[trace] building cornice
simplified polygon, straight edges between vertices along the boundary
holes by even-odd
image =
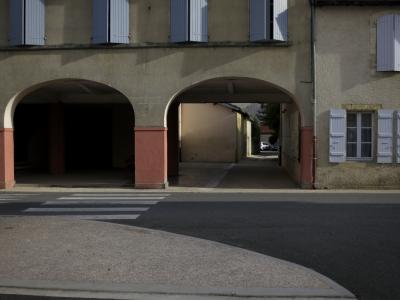
[[[201,48],[244,48],[277,47],[287,47],[291,46],[291,42],[273,41],[267,41],[258,43],[250,42],[218,42],[196,43],[184,43],[180,44],[170,43],[142,43],[120,44],[95,45],[91,44],[71,44],[55,45],[33,46],[14,47],[8,46],[0,47],[0,52],[29,51],[61,50],[111,50],[134,49],[162,48],[164,49]]]

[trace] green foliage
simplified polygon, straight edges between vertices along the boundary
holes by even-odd
[[[280,104],[271,104],[266,103],[262,104],[257,116],[261,123],[261,124],[266,125],[275,132],[275,135],[279,136],[280,126]]]

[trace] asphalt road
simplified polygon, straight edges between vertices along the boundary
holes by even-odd
[[[146,211],[141,212],[137,219],[122,220],[112,219],[107,222],[138,226],[187,235],[220,242],[248,249],[303,265],[329,277],[351,291],[361,300],[371,300],[400,299],[400,194],[394,194],[310,194],[199,194],[185,194],[177,193],[166,197]],[[26,209],[43,207],[44,202],[65,196],[64,194],[37,194],[23,197],[19,203],[5,201],[0,206],[0,215],[63,215],[67,212],[27,212]],[[89,205],[77,204],[53,205],[49,203],[45,207],[72,208],[115,208],[127,205],[94,202]],[[78,210],[77,214],[90,214]]]

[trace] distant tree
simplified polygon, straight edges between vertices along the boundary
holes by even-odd
[[[278,139],[280,130],[280,104],[275,104],[263,103],[265,104],[261,104],[261,106],[258,112],[257,117],[262,125],[266,125],[275,132],[274,133],[271,137],[270,140],[270,144],[275,144]]]

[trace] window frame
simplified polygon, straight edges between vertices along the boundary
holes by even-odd
[[[374,136],[374,130],[375,126],[374,117],[374,112],[368,111],[346,111],[346,120],[348,120],[350,114],[356,114],[356,127],[349,127],[347,121],[346,121],[346,161],[359,161],[368,162],[373,161],[374,157],[374,143],[375,145]],[[349,142],[347,133],[349,128],[356,128],[357,131],[356,142]],[[371,129],[371,142],[362,142],[362,129]],[[362,157],[362,144],[370,144],[371,154],[369,157]],[[362,114],[369,114],[371,118],[371,126],[369,127],[362,126]],[[356,151],[357,155],[354,157],[350,157],[347,148],[349,143],[356,144]]]

